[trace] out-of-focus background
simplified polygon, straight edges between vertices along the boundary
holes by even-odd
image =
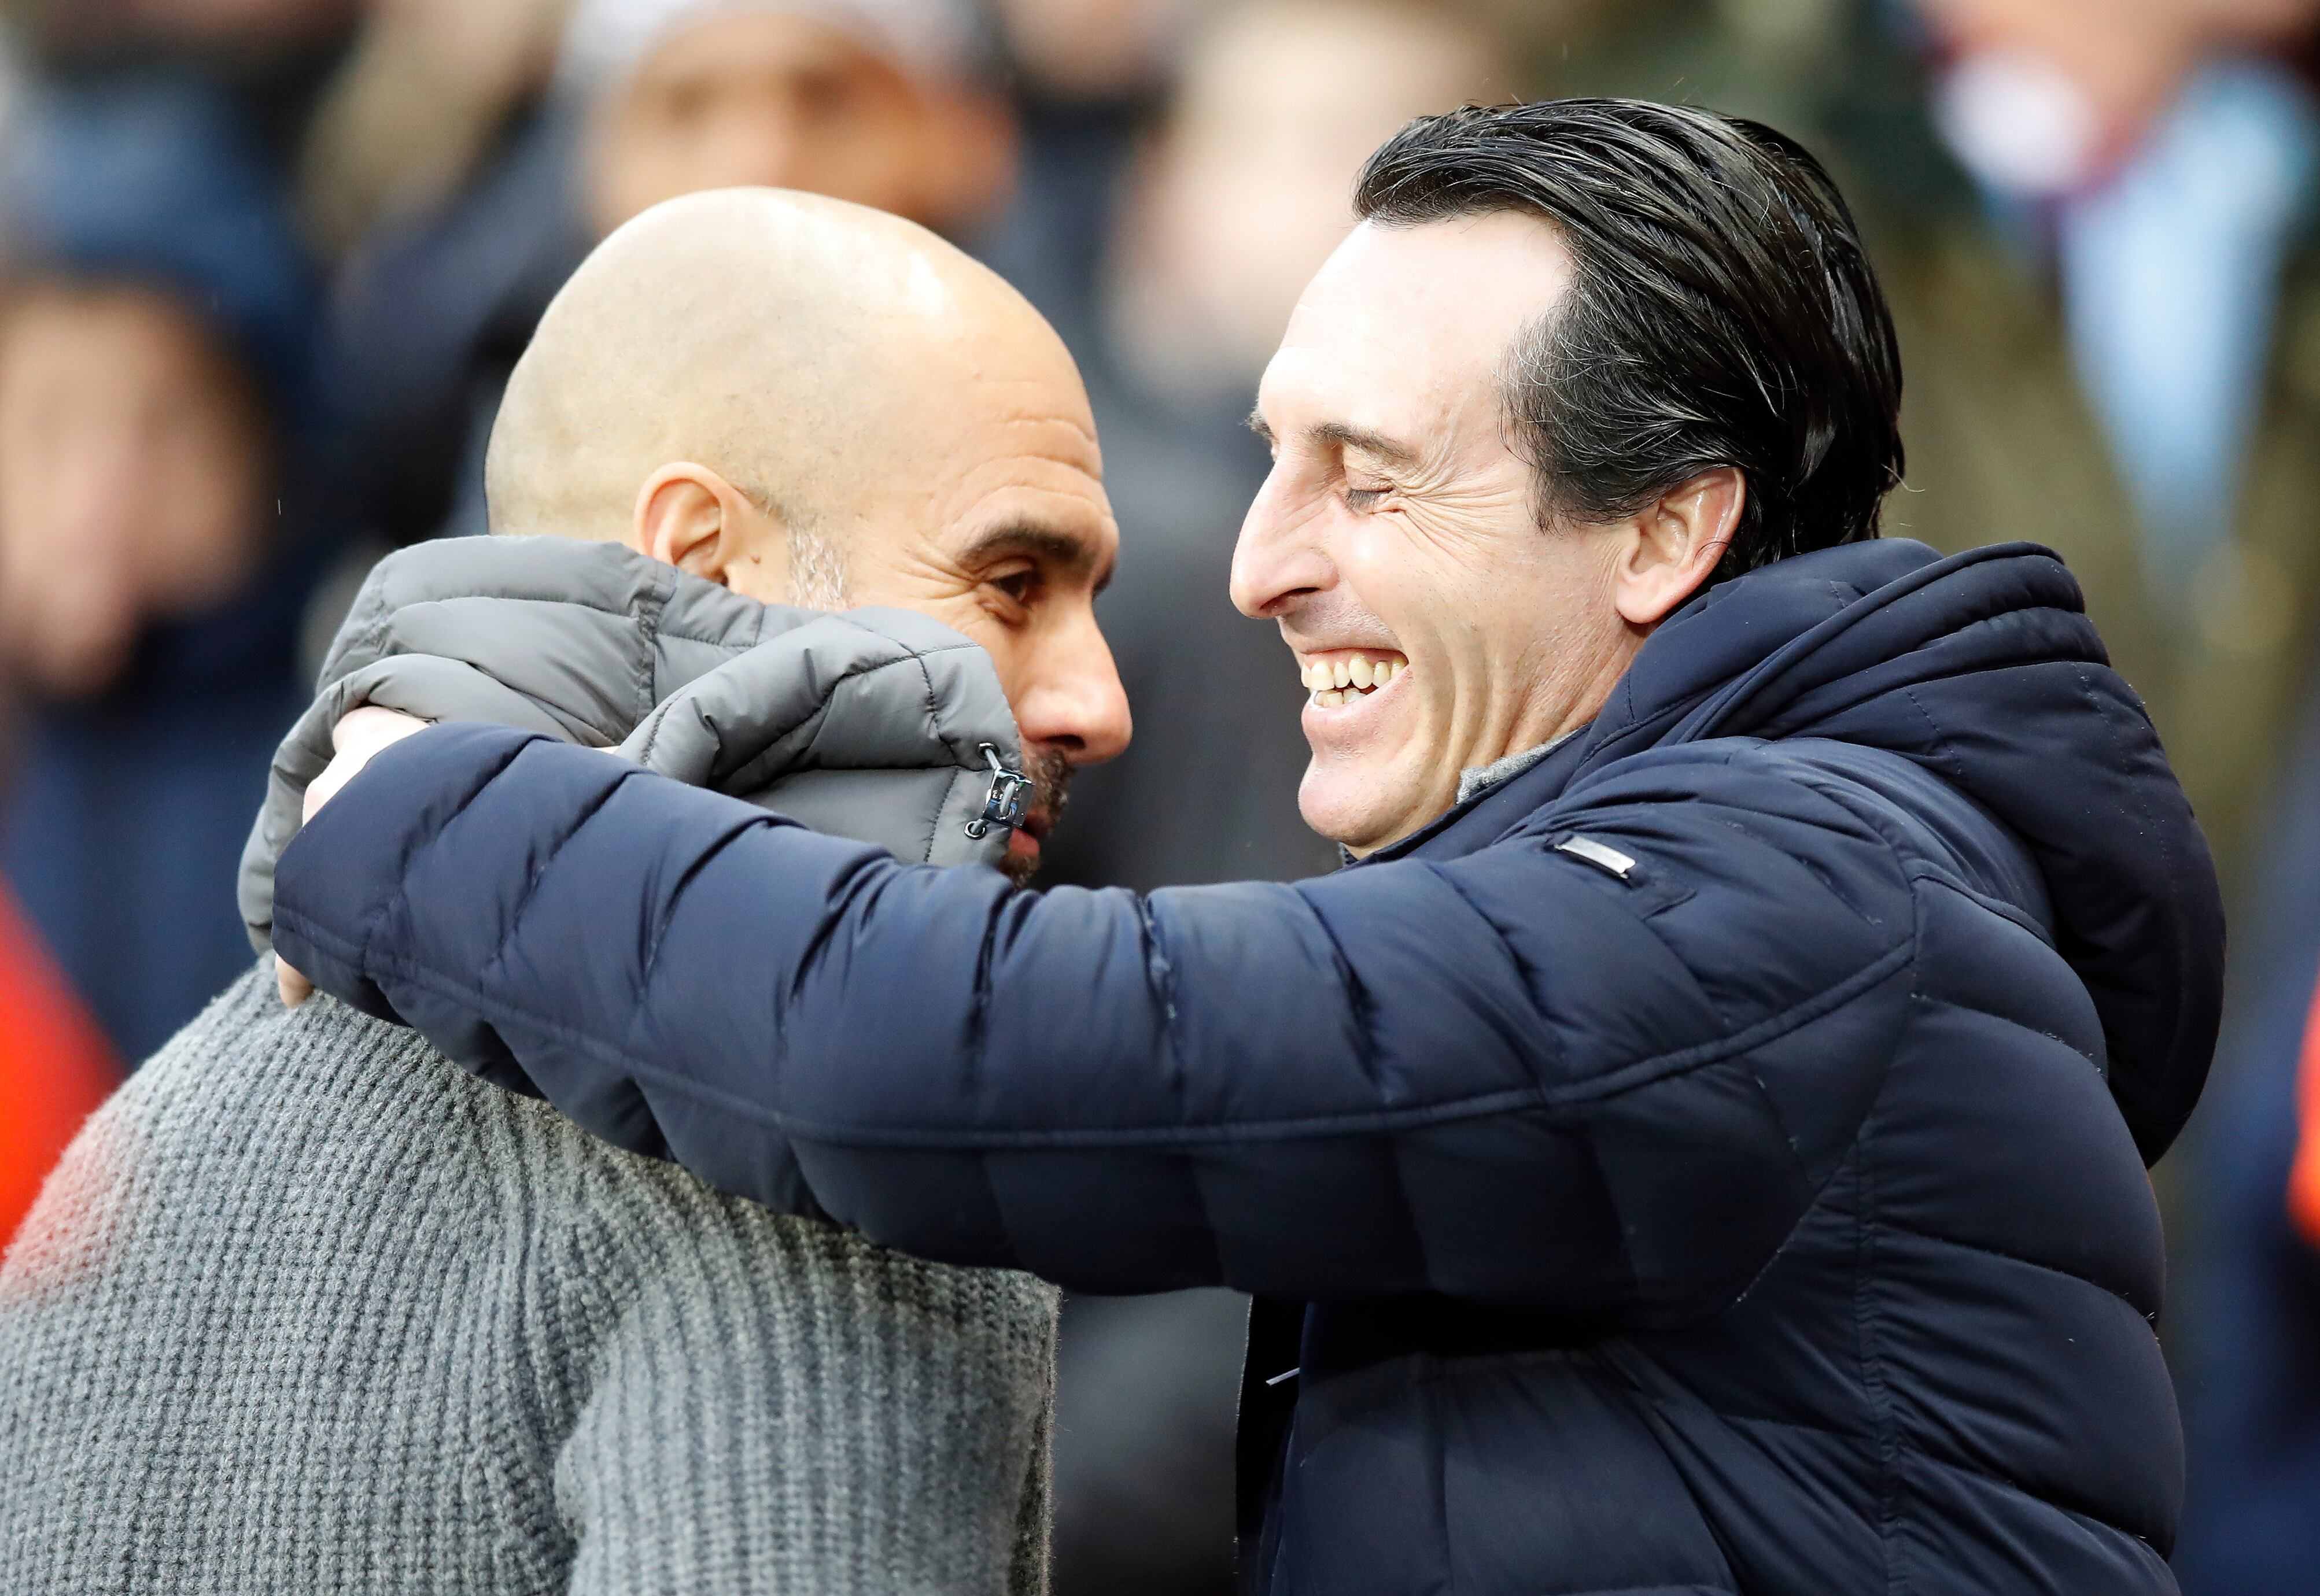
[[[2193,1596],[2320,1591],[2320,1043],[2308,1042],[2320,953],[2320,0],[19,0],[0,9],[0,1239],[84,1113],[246,964],[231,876],[274,748],[361,573],[394,546],[482,531],[481,449],[501,388],[548,299],[596,238],[662,197],[738,183],[805,187],[901,212],[944,233],[1013,280],[1063,330],[1092,391],[1125,553],[1103,613],[1138,716],[1135,750],[1089,778],[1051,852],[1055,879],[1137,886],[1320,873],[1335,861],[1296,819],[1299,696],[1270,627],[1238,618],[1224,598],[1230,548],[1265,457],[1243,424],[1255,382],[1303,283],[1347,228],[1348,186],[1365,153],[1409,116],[1465,102],[1578,93],[1638,94],[1765,118],[1822,154],[1857,208],[1893,302],[1906,355],[1908,480],[1886,524],[1946,550],[2025,537],[2065,555],[2123,670],[2146,699],[2216,849],[2234,915],[2233,1016],[2210,1100],[2159,1178],[2179,1260],[2165,1333],[2186,1400],[2194,1496],[2177,1564]],[[1219,1292],[1068,1304],[1059,1397],[1058,1596],[1205,1596],[1228,1586],[1233,1418],[1245,1303]]]

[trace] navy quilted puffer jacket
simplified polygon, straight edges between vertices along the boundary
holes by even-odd
[[[585,752],[483,726],[442,726],[382,753],[283,857],[276,946],[340,996],[408,1021],[493,1079],[539,1091],[595,1132],[762,1200],[816,1211],[937,1259],[1019,1266],[1094,1292],[1228,1283],[1260,1295],[1245,1426],[1246,1560],[1253,1590],[1301,1596],[1379,1593],[2167,1591],[2182,1473],[2176,1409],[2155,1339],[2163,1243],[2144,1173],[2191,1109],[2215,1040],[2223,928],[2208,854],[2137,700],[2108,667],[2071,577],[2044,550],[2009,545],[1941,561],[1919,545],[1883,541],[1799,557],[1712,590],[1659,629],[1589,731],[1400,846],[1328,879],[1156,892],[1016,892],[991,872],[914,868]]]

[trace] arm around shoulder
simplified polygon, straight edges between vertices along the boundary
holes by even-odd
[[[1780,1240],[1849,1140],[1864,1071],[1816,1061],[1877,1059],[1906,1007],[1908,892],[1882,839],[1840,807],[1758,771],[1691,773],[1683,803],[1645,787],[1600,792],[1550,829],[1452,861],[1399,861],[1296,888],[1249,885],[1156,893],[1015,892],[989,872],[918,870],[575,751],[482,727],[442,727],[389,750],[285,857],[285,926],[333,960],[322,982],[372,992],[470,1065],[513,1061],[548,1099],[590,1129],[758,1199],[822,1209],[886,1243],[948,1261],[1018,1266],[1085,1290],[1144,1290],[1216,1282],[1301,1299],[1427,1291],[1523,1307],[1678,1316],[1719,1296]],[[1554,844],[1578,827],[1636,861],[1625,880]]]

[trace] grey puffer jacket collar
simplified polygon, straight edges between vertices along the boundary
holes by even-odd
[[[314,701],[281,744],[240,867],[239,902],[255,947],[270,947],[275,861],[298,829],[304,790],[331,761],[332,727],[350,709],[375,704],[432,720],[486,720],[619,752],[666,775],[741,797],[824,832],[877,843],[907,861],[998,864],[1007,843],[1003,826],[969,834],[992,788],[992,760],[1020,770],[1019,735],[989,656],[959,634],[912,611],[872,608],[835,615],[759,603],[617,545],[542,537],[455,538],[414,546],[385,558],[368,577],[327,654]]]

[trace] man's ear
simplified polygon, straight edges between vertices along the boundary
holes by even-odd
[[[1714,572],[1737,531],[1746,500],[1745,477],[1737,468],[1726,466],[1699,473],[1666,493],[1627,524],[1625,544],[1615,576],[1615,608],[1630,627],[1651,628],[1687,600]]]
[[[716,471],[693,462],[677,462],[660,467],[644,482],[636,502],[630,544],[650,557],[761,600],[776,599],[787,589],[784,542],[772,518]]]

